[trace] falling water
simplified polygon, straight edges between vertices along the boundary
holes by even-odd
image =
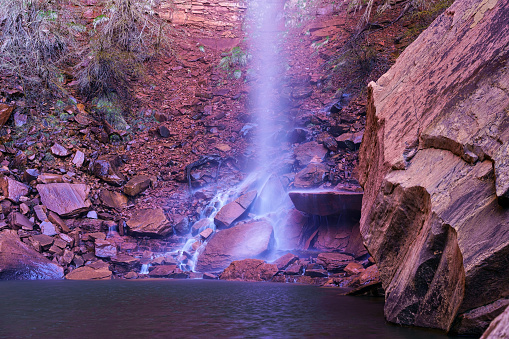
[[[255,220],[264,218],[274,226],[275,247],[283,243],[281,240],[283,235],[278,225],[282,223],[291,203],[278,175],[284,167],[287,154],[285,115],[285,107],[279,98],[283,87],[282,78],[284,62],[279,43],[284,25],[283,11],[284,7],[284,1],[278,0],[251,0],[249,4],[246,21],[249,48],[251,56],[250,76],[255,79],[251,87],[250,103],[249,108],[254,121],[246,128],[255,130],[256,167],[244,181],[235,187],[220,190],[208,205],[201,213],[199,221],[200,229],[189,236],[182,248],[176,252],[179,269],[187,271],[194,271],[195,265],[207,242],[199,233],[210,227],[215,232],[214,218],[221,208],[227,203],[234,200],[244,192],[257,190],[257,197],[251,209],[251,217]]]

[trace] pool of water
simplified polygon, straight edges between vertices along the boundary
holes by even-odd
[[[213,337],[232,338],[387,338],[395,339],[404,338],[420,339],[447,338],[445,335],[432,331],[399,327],[385,323],[383,315],[383,299],[376,298],[339,296],[337,289],[288,284],[234,282],[198,280],[142,280],[136,281],[113,280],[109,281],[0,281],[0,338],[209,338]]]

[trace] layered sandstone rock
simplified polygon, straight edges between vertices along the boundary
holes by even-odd
[[[208,243],[198,259],[196,269],[201,272],[209,271],[210,272],[221,270],[228,266],[229,263],[236,260],[261,256],[269,250],[274,240],[273,228],[271,224],[263,220],[258,221],[251,221],[239,224],[231,228],[217,232]]]
[[[63,279],[63,268],[52,262],[29,246],[21,242],[15,231],[11,230],[5,230],[0,233],[0,280],[23,280],[46,279]]]
[[[506,19],[509,15],[509,3],[504,1],[458,0],[428,28],[400,57],[394,66],[376,82],[369,85],[369,99],[366,131],[361,149],[360,180],[365,189],[361,222],[361,232],[365,244],[377,263],[386,293],[385,315],[388,320],[402,324],[432,327],[449,330],[456,316],[495,301],[509,294],[509,267],[506,262],[509,251],[509,211],[506,207],[509,195],[508,165],[509,133],[509,37]]]

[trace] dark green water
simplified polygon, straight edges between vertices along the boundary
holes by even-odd
[[[0,338],[247,338],[391,338],[434,339],[447,337],[436,332],[398,327],[385,323],[383,316],[383,303],[382,299],[338,296],[338,290],[288,284],[231,282],[199,280],[166,280],[136,281],[113,280],[103,281],[0,281]]]

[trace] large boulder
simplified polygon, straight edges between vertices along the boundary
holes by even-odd
[[[363,206],[360,229],[365,244],[377,263],[386,294],[385,315],[390,322],[449,330],[454,319],[460,314],[495,301],[509,294],[509,266],[506,261],[509,254],[509,209],[502,207],[507,205],[509,162],[507,157],[509,144],[509,71],[509,35],[506,28],[509,14],[509,1],[462,0],[457,1],[408,47],[390,70],[375,83],[370,83],[368,90],[367,126],[360,152],[360,181],[364,188]]]
[[[252,281],[264,281],[271,280],[273,276],[278,273],[278,268],[276,264],[269,264],[262,260],[258,259],[245,259],[243,260],[235,261],[230,264],[222,273],[219,278],[222,280],[229,280]]]
[[[290,192],[289,195],[296,208],[301,211],[315,215],[324,216],[338,214],[354,213],[355,214],[360,215],[362,204],[362,199],[363,193],[361,192],[339,191],[327,190],[325,191],[298,191]]]
[[[88,199],[88,195],[90,190],[89,186],[84,184],[54,183],[50,184],[38,184],[36,188],[40,195],[42,203],[50,210],[63,217],[72,216],[88,210],[92,203]]]
[[[169,221],[166,217],[163,210],[160,208],[155,208],[151,209],[143,209],[135,211],[131,219],[127,221],[127,225],[131,232],[150,235],[159,236],[165,236],[171,233],[173,229]]]
[[[504,312],[497,317],[489,326],[486,330],[481,337],[481,339],[492,339],[509,338],[509,308],[506,308]]]
[[[201,272],[212,272],[221,270],[228,266],[229,263],[235,260],[258,257],[263,255],[268,252],[274,239],[272,226],[268,221],[261,220],[259,221],[252,221],[236,225],[234,227],[216,232],[198,258],[196,269]]]
[[[15,231],[11,230],[5,230],[0,233],[0,280],[23,280],[46,279],[62,279],[64,275],[62,267],[52,262],[29,246],[21,242]]]

